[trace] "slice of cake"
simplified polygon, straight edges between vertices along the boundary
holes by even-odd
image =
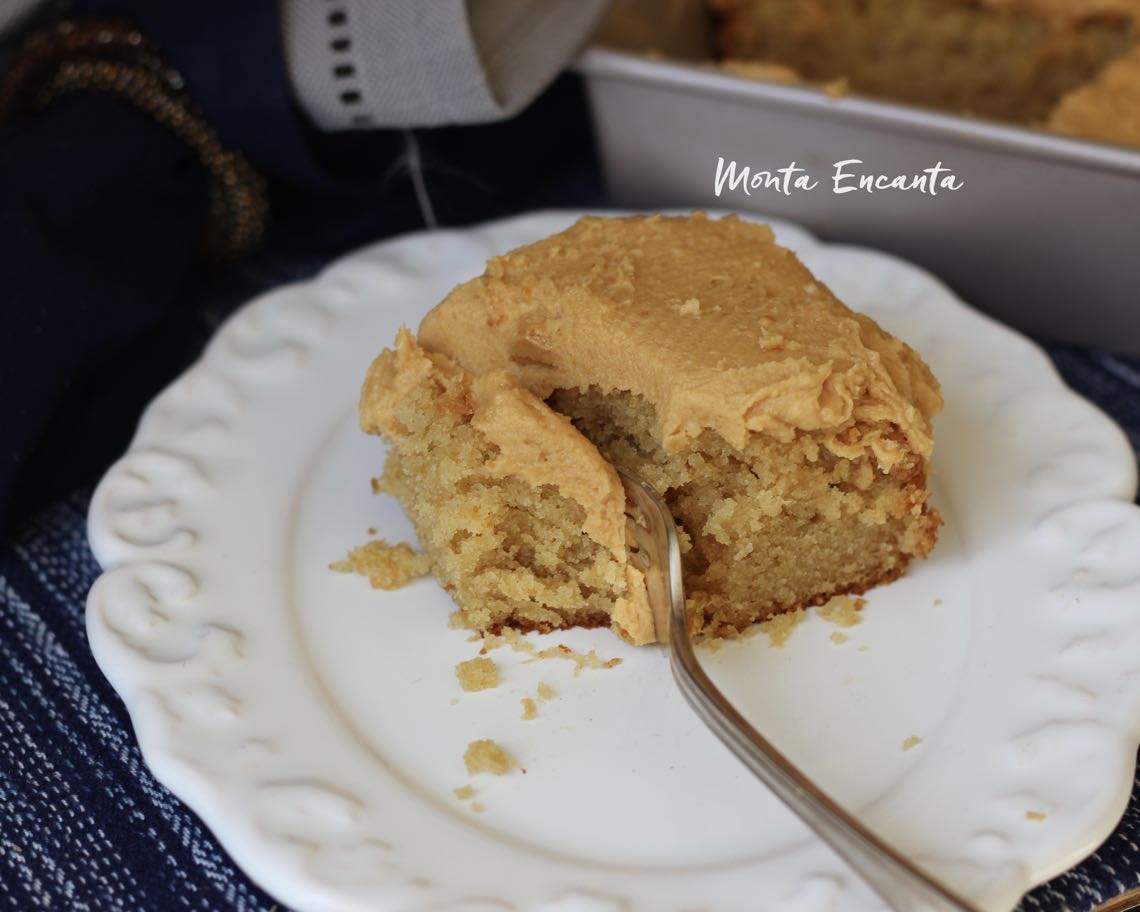
[[[932,444],[930,418],[941,406],[937,382],[916,354],[869,319],[846,308],[759,224],[694,217],[585,218],[568,230],[490,261],[484,275],[457,288],[424,319],[417,343],[406,330],[370,369],[361,400],[362,427],[393,441],[382,484],[406,506],[438,578],[459,603],[465,624],[480,630],[608,624],[631,643],[659,640],[639,576],[626,560],[622,490],[611,465],[625,466],[651,483],[666,499],[682,533],[686,590],[696,631],[728,636],[765,617],[893,580],[933,546],[940,518],[928,504],[926,481]]]

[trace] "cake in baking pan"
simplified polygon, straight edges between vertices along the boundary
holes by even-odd
[[[1140,67],[1135,62],[1139,0],[707,0],[716,19],[715,38],[718,52],[729,61],[760,61],[789,68],[805,80],[826,83],[840,80],[856,93],[1029,125],[1044,125],[1072,134],[1113,142],[1139,144],[1135,101],[1140,92]],[[1115,65],[1128,57],[1133,64]]]

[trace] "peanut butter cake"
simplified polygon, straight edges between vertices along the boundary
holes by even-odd
[[[392,443],[380,486],[403,502],[440,583],[456,598],[465,624],[482,631],[606,625],[634,645],[664,638],[647,605],[642,577],[627,561],[623,490],[612,465],[627,466],[663,494],[680,528],[687,593],[695,632],[731,636],[757,621],[892,580],[933,547],[940,519],[928,503],[926,480],[932,444],[930,418],[942,406],[937,381],[916,354],[869,319],[848,309],[760,224],[694,217],[585,218],[564,232],[491,260],[485,274],[455,289],[421,324],[418,341],[406,330],[371,366],[361,395],[361,425]]]
[[[845,78],[854,92],[1029,125],[1045,125],[1061,131],[1114,142],[1137,144],[1136,118],[1126,99],[1114,103],[1113,94],[1137,95],[1140,75],[1134,62],[1114,67],[1138,44],[1139,0],[815,0],[707,0],[718,17],[717,42],[720,53],[734,69],[744,60],[787,68],[811,83]],[[1132,123],[1118,131],[1121,113]]]

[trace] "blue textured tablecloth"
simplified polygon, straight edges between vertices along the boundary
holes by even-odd
[[[151,777],[137,748],[124,707],[95,665],[86,640],[83,615],[86,592],[99,571],[85,540],[85,516],[90,490],[78,490],[34,518],[0,548],[0,907],[16,910],[256,910],[283,909],[239,871],[196,817]],[[1131,805],[1120,827],[1093,857],[1025,898],[1023,909],[1083,911],[1140,884],[1140,790],[1134,787]],[[1051,346],[1050,353],[1069,384],[1102,407],[1126,429],[1134,449],[1140,452],[1140,360]],[[205,311],[215,319],[258,291],[315,271],[319,263],[299,263],[269,251],[250,264]]]

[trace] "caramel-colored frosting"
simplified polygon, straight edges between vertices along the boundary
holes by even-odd
[[[554,486],[560,495],[579,504],[584,511],[583,532],[609,551],[625,570],[628,595],[617,601],[613,614],[614,630],[636,646],[656,640],[656,633],[641,573],[627,563],[624,490],[614,469],[571,423],[518,383],[510,373],[497,369],[474,377],[444,354],[424,351],[406,328],[400,330],[393,350],[384,350],[371,365],[363,386],[360,405],[360,421],[363,431],[396,440],[408,433],[397,417],[398,406],[412,391],[425,388],[435,390],[434,407],[456,414],[499,450],[481,469],[498,478],[515,477],[534,487]]]
[[[942,407],[937,381],[915,352],[862,315],[849,310],[786,249],[776,244],[769,228],[730,217],[715,221],[696,213],[690,217],[585,218],[566,231],[489,261],[485,274],[457,288],[423,319],[418,338],[425,349],[445,354],[476,376],[500,369],[541,400],[556,389],[596,387],[604,392],[628,391],[646,398],[655,408],[665,449],[678,451],[707,428],[740,449],[754,433],[785,441],[807,431],[838,455],[851,457],[870,450],[885,471],[913,452],[928,457],[932,447],[930,418]]]

